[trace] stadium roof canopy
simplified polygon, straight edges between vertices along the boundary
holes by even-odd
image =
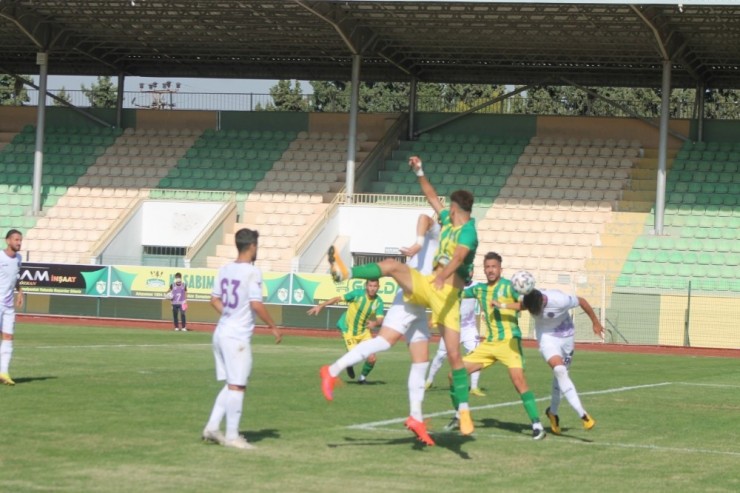
[[[361,79],[368,81],[406,81],[412,78],[427,82],[521,84],[563,84],[563,78],[584,85],[661,86],[662,60],[669,56],[673,65],[672,86],[695,87],[699,82],[714,88],[740,88],[740,4],[730,1],[653,1],[645,5],[610,2],[520,2],[446,1],[182,0],[0,0],[0,73],[37,74],[36,52],[49,51],[49,73],[59,75],[126,75],[160,77],[217,77],[264,79],[351,80],[352,54],[362,55]]]

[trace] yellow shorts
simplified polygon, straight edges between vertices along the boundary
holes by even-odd
[[[372,334],[369,330],[365,330],[361,335],[355,336],[349,333],[342,333],[345,345],[348,351],[352,349],[360,343],[366,340],[372,339]]]
[[[461,291],[453,286],[445,284],[442,289],[438,290],[431,284],[436,276],[432,275],[424,276],[415,269],[411,269],[412,283],[412,292],[408,293],[404,292],[404,300],[409,303],[425,306],[431,309],[432,314],[430,323],[434,326],[441,325],[454,331],[460,332],[460,299]]]
[[[486,368],[500,360],[507,368],[524,368],[524,359],[521,347],[521,339],[514,337],[507,340],[489,342],[483,341],[471,352],[463,357],[463,362],[481,364]]]

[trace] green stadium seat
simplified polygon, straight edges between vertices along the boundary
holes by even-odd
[[[693,251],[682,252],[683,261],[682,263],[688,266],[692,266],[696,264],[697,262],[697,253]]]

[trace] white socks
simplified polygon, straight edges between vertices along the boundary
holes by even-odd
[[[558,415],[558,411],[561,400],[561,391],[558,382],[557,378],[553,377],[552,382],[551,397],[550,410],[553,415]]]
[[[410,408],[410,416],[419,421],[423,421],[422,404],[424,398],[425,390],[424,386],[425,382],[425,376],[429,363],[427,362],[423,362],[421,363],[412,363],[411,366],[408,379],[408,388]]]
[[[207,430],[215,431],[220,429],[220,424],[224,417],[226,418],[226,428],[225,439],[229,441],[236,439],[239,435],[239,428],[243,405],[244,395],[244,391],[234,390],[230,390],[226,384],[217,396],[210,418],[206,426]]]
[[[471,389],[475,389],[479,388],[480,370],[470,374],[471,388]]]
[[[553,372],[560,390],[569,403],[578,414],[581,418],[585,413],[574,385],[568,374],[567,366],[559,365],[553,368]],[[556,413],[554,412],[551,405],[551,412]]]
[[[431,384],[433,381],[436,374],[441,368],[447,358],[447,353],[438,351],[435,355],[430,365],[429,369],[429,373],[427,377],[426,382]]]
[[[225,437],[227,441],[235,440],[239,435],[239,426],[242,412],[244,396],[244,392],[235,390],[227,390],[226,403],[226,428]]]
[[[367,359],[370,355],[385,351],[391,348],[391,344],[383,338],[378,336],[370,340],[364,341],[359,344],[340,358],[329,367],[329,372],[332,377],[336,377],[346,368],[357,364]]]
[[[226,403],[228,390],[228,386],[224,384],[224,386],[218,395],[214,404],[211,415],[205,429],[213,431],[220,429],[220,425],[226,413]]]
[[[0,343],[0,373],[8,373],[13,350],[13,340],[3,340]]]

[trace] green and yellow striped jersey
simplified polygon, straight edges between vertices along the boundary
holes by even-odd
[[[445,209],[440,212],[441,229],[439,240],[439,246],[434,258],[434,266],[441,265],[446,265],[452,258],[457,246],[460,245],[467,247],[469,250],[463,262],[456,271],[456,274],[462,278],[466,283],[470,281],[472,277],[473,268],[478,242],[475,220],[472,218],[467,222],[460,226],[453,226],[449,216],[449,210]]]
[[[510,304],[518,302],[518,294],[513,288],[509,280],[501,278],[493,286],[486,283],[480,283],[466,288],[463,292],[463,298],[476,298],[484,314],[485,328],[484,340],[488,342],[508,340],[513,337],[521,338],[521,331],[518,324],[518,311],[510,309],[497,309],[490,303],[494,300],[500,303]]]
[[[348,333],[353,336],[358,336],[367,330],[366,323],[373,314],[379,319],[383,317],[384,313],[384,304],[381,297],[369,298],[364,288],[360,288],[347,293],[342,297],[349,304],[346,312],[342,315],[337,323],[337,327],[344,333]]]

